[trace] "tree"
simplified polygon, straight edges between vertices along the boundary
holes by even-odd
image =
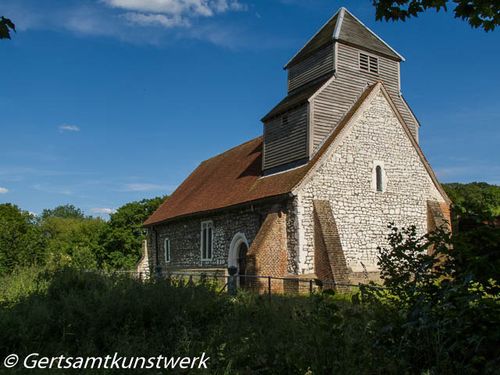
[[[115,213],[111,215],[109,223],[109,229],[104,240],[105,256],[107,258],[105,262],[108,267],[116,269],[131,269],[137,262],[141,256],[142,243],[145,237],[145,231],[142,226],[144,222],[159,206],[164,201],[165,197],[158,197],[150,199],[145,199],[138,201],[128,203],[118,209]]]
[[[0,204],[0,275],[11,271],[17,267],[28,266],[36,264],[43,263],[45,257],[44,246],[44,241],[40,231],[35,222],[34,216],[27,212],[20,210],[17,206],[10,204]]]
[[[0,39],[11,39],[10,31],[14,31],[15,33],[15,24],[9,19],[2,16],[1,18],[0,16]]]
[[[496,0],[452,0],[456,5],[454,9],[455,17],[465,20],[474,28],[482,28],[486,31],[493,31],[500,23],[500,1]],[[417,17],[419,13],[432,9],[447,11],[448,0],[373,0],[373,4],[376,8],[376,20],[383,20],[404,21],[408,18]]]
[[[99,260],[104,252],[102,241],[108,228],[107,223],[99,218],[65,217],[49,216],[42,220],[40,225],[46,239],[46,262],[49,269],[56,269],[66,266],[82,269],[94,269],[98,268]]]
[[[70,204],[62,205],[58,206],[53,209],[43,209],[41,216],[42,220],[51,217],[66,218],[83,219],[85,216],[82,210]]]
[[[443,230],[438,230],[422,237],[418,235],[414,226],[400,229],[391,225],[388,246],[379,249],[379,264],[384,287],[360,285],[362,300],[376,310],[382,307],[383,319],[370,325],[370,329],[376,332],[376,345],[384,345],[384,351],[403,356],[407,373],[424,374],[497,374],[500,348],[497,344],[500,338],[499,326],[500,322],[500,256],[499,249],[500,229],[484,226],[478,229],[453,235]]]
[[[453,202],[455,215],[456,214],[460,224],[466,221],[485,222],[493,222],[500,214],[500,186],[492,185],[482,182],[467,183],[469,184],[455,183],[442,184],[448,195]]]

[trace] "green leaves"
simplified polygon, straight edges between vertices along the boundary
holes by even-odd
[[[376,20],[383,20],[404,21],[409,18],[416,17],[421,13],[431,9],[447,11],[447,0],[373,0],[373,4],[376,8]],[[500,23],[500,2],[497,0],[452,0],[456,5],[454,12],[456,18],[460,18],[467,21],[474,28],[481,28],[487,31],[493,31]]]
[[[142,243],[145,237],[145,231],[142,226],[144,222],[159,206],[164,201],[165,197],[157,197],[152,199],[145,199],[138,201],[128,203],[118,209],[115,213],[111,215],[107,230],[102,240],[102,244],[106,250],[100,265],[105,268],[118,269],[129,269],[134,267],[141,255]]]
[[[412,373],[494,373],[500,353],[497,343],[500,336],[500,249],[500,229],[485,225],[453,236],[441,230],[421,237],[417,235],[414,227],[400,229],[390,224],[389,246],[380,249],[379,264],[386,292],[367,286],[360,288],[364,304],[374,309],[382,307],[387,312],[394,308],[401,314],[401,321],[396,324],[390,323],[379,330],[379,342],[384,343],[385,349],[396,352],[404,358]]]
[[[443,184],[444,189],[453,202],[455,214],[459,215],[459,220],[465,221],[466,220],[480,222],[486,221],[491,222],[498,216],[500,216],[500,186],[492,185],[482,182],[467,183],[469,184],[453,183]]]
[[[11,31],[16,31],[15,26],[15,24],[9,19],[2,16],[1,18],[0,16],[0,39],[11,39],[11,34],[10,36]]]
[[[20,210],[17,206],[10,204],[0,204],[0,275],[10,271],[19,266],[30,266],[42,262],[45,256],[44,249],[44,240],[39,229],[35,224],[34,216],[27,212]]]
[[[16,205],[6,204],[0,205],[0,275],[12,272],[15,268],[39,265],[52,270],[67,266],[82,269],[99,269],[111,270],[132,269],[141,257],[142,242],[145,234],[142,224],[146,219],[163,201],[163,196],[126,204],[117,210],[107,222],[99,218],[85,216],[82,210],[72,205],[66,205],[44,210],[39,218],[21,210]]]
[[[53,209],[45,209],[42,211],[41,218],[42,220],[51,217],[66,218],[79,219],[83,219],[85,216],[82,210],[70,204],[58,206]]]

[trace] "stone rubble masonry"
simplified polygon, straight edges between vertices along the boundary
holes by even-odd
[[[174,271],[181,270],[185,272],[198,270],[207,271],[225,271],[227,267],[229,247],[234,236],[239,232],[244,233],[250,247],[259,229],[263,214],[261,209],[250,209],[220,212],[216,214],[199,217],[193,217],[181,219],[161,224],[149,229],[148,250],[151,255],[149,265],[153,268],[157,266],[156,257],[158,257],[158,266],[164,271]],[[214,230],[213,235],[213,259],[205,261],[201,259],[201,221],[212,221]],[[164,253],[164,242],[166,238],[170,238],[171,254],[171,261],[166,264]],[[155,249],[159,250],[156,256]]]
[[[393,221],[398,227],[416,225],[419,234],[427,234],[427,201],[434,201],[443,205],[445,200],[434,184],[423,163],[383,93],[379,92],[362,110],[360,116],[344,129],[318,166],[313,169],[295,191],[297,197],[293,202],[294,208],[291,212],[298,228],[296,250],[300,274],[315,273],[315,247],[314,200],[325,200],[329,202],[336,222],[341,245],[345,255],[347,266],[351,271],[351,281],[360,279],[365,280],[376,279],[378,274],[377,257],[377,247],[387,245],[388,224]],[[385,178],[385,189],[382,193],[375,190],[373,178],[375,165],[382,165]]]
[[[328,200],[313,200],[314,214],[314,232],[315,244],[315,268],[317,277],[321,280],[331,280],[340,285],[334,289],[344,289],[349,283],[349,274],[334,216]]]

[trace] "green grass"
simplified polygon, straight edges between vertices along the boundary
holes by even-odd
[[[415,354],[398,343],[404,321],[402,313],[388,306],[353,303],[345,296],[321,294],[309,296],[273,296],[271,303],[267,297],[244,292],[233,298],[208,285],[184,287],[172,286],[165,282],[142,283],[126,277],[113,277],[67,270],[49,274],[26,270],[12,277],[9,286],[2,284],[2,300],[0,304],[0,360],[10,353],[24,355],[34,352],[49,356],[97,356],[117,352],[124,356],[198,356],[205,351],[209,357],[209,374],[403,374],[423,373],[426,369],[416,372]],[[23,373],[27,370],[10,370],[4,373]],[[441,369],[450,368],[450,374],[455,368],[446,364]],[[66,373],[75,374],[77,369]]]

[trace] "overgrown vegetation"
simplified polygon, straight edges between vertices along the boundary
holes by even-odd
[[[499,236],[498,230],[485,226],[481,237],[468,233],[452,238],[442,231],[420,238],[416,237],[414,228],[400,230],[393,227],[389,239],[390,246],[380,250],[380,264],[386,289],[366,286],[350,301],[328,293],[305,296],[274,296],[271,302],[264,296],[241,293],[234,298],[220,292],[211,284],[173,286],[164,280],[143,283],[126,277],[112,277],[69,269],[43,273],[35,277],[18,275],[20,283],[30,282],[22,287],[9,286],[16,292],[7,293],[3,289],[0,307],[0,357],[12,353],[22,356],[35,351],[43,355],[94,356],[117,352],[124,356],[198,356],[205,351],[209,357],[209,372],[216,374],[494,374],[499,367],[500,311],[498,270],[500,262],[497,252]],[[491,263],[491,268],[483,268],[484,263]]]

